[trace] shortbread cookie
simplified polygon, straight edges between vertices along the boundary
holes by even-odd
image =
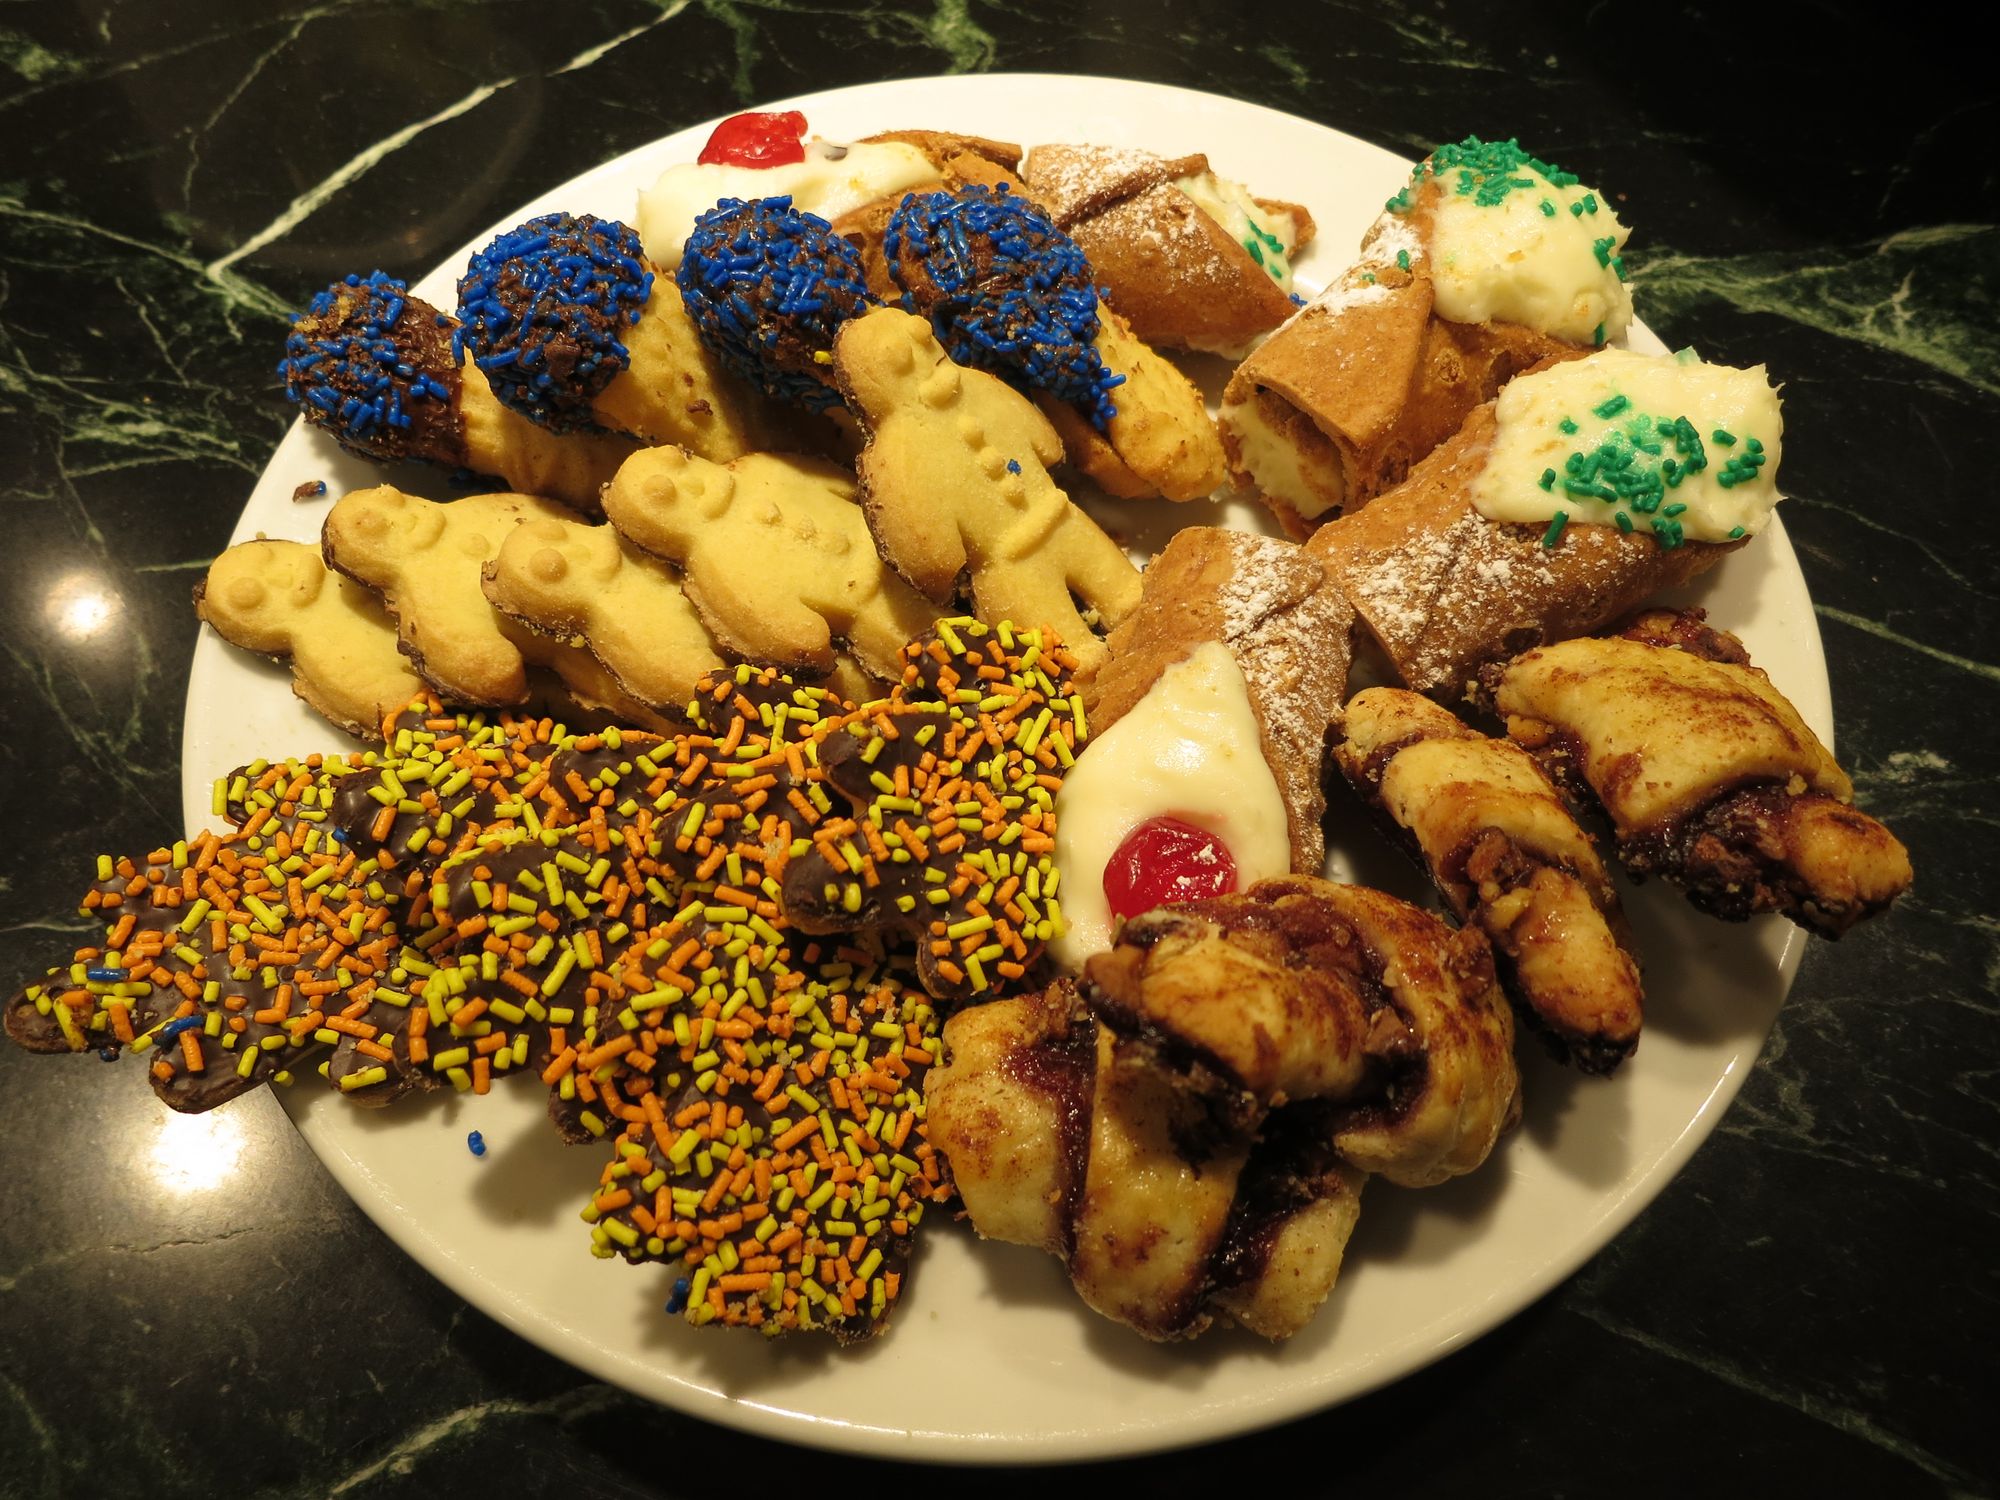
[[[544,427],[563,432],[605,427],[655,443],[677,443],[718,462],[781,444],[786,430],[778,412],[726,372],[701,342],[674,285],[641,252],[637,235],[622,223],[559,213],[540,216],[496,238],[474,257],[458,284],[458,325],[453,334],[454,352],[472,358],[502,401]]]
[[[1086,667],[1100,659],[1104,649],[1092,626],[1115,627],[1138,605],[1140,577],[1120,548],[1054,484],[1047,471],[1061,454],[1054,430],[1029,402],[992,375],[951,363],[924,318],[884,308],[845,325],[835,345],[834,375],[869,439],[858,465],[864,510],[883,557],[933,603],[948,603],[966,576],[977,616],[1051,626]]]
[[[1063,439],[1067,459],[1108,493],[1123,498],[1160,497],[1173,502],[1208,497],[1226,481],[1227,467],[1222,438],[1197,387],[1172,363],[1146,346],[1120,314],[1104,305],[1094,347],[1120,383],[1113,394],[1117,412],[1101,434],[1073,407],[1044,394],[1037,401]]]
[[[1060,641],[1042,631],[963,617],[939,621],[934,633],[907,646],[895,689],[822,739],[816,761],[828,786],[849,803],[811,827],[811,847],[801,849],[782,872],[785,915],[807,933],[879,929],[914,939],[918,976],[928,994],[943,1000],[984,999],[1017,987],[1035,972],[1044,944],[1062,928],[1051,857],[1056,820],[1052,795],[1086,736],[1085,720],[1068,675],[1074,661]]]
[[[815,412],[837,408],[840,400],[831,383],[828,356],[838,327],[874,303],[863,281],[858,253],[819,217],[792,209],[787,198],[746,202],[728,198],[700,217],[688,238],[676,277],[685,308],[703,343],[725,367],[774,399]]]
[[[604,495],[607,517],[628,541],[681,567],[684,591],[721,647],[746,659],[823,676],[835,667],[837,637],[869,673],[888,682],[900,675],[902,646],[929,627],[939,612],[878,557],[849,472],[822,461],[779,454],[752,454],[723,467],[669,446],[641,452],[628,461]]]
[[[291,663],[293,689],[298,696],[340,728],[363,738],[380,739],[383,718],[422,693],[425,686],[398,649],[396,628],[378,599],[360,584],[329,572],[316,547],[297,542],[260,539],[235,545],[216,559],[194,593],[196,613],[232,645]]]
[[[725,665],[670,569],[622,540],[612,528],[546,517],[517,525],[485,568],[484,593],[496,608],[533,629],[588,648],[628,692],[648,704],[673,710],[686,703],[701,675]]]
[[[349,493],[333,506],[322,527],[322,551],[327,565],[378,592],[394,619],[403,652],[446,702],[494,706],[522,703],[527,695],[526,666],[516,640],[523,632],[497,613],[481,591],[481,566],[497,555],[507,534],[525,519],[562,520],[565,512],[555,503],[524,495],[500,493],[469,496],[447,503],[434,502],[384,486]]]
[[[954,361],[991,370],[1053,412],[1055,404],[1070,409],[1057,423],[1072,462],[1114,494],[1189,499],[1208,494],[1222,482],[1226,469],[1221,441],[1192,382],[1141,344],[1117,315],[1100,307],[1088,259],[1037,207],[1006,187],[911,196],[893,214],[884,242],[890,273],[906,293],[904,304],[928,317]]]
[[[1179,532],[1146,571],[1140,607],[1109,637],[1104,664],[1082,680],[1084,698],[1094,731],[1100,736],[1125,716],[1169,668],[1207,642],[1221,642],[1241,670],[1267,762],[1281,790],[1288,815],[1293,873],[1318,874],[1324,863],[1322,768],[1326,734],[1338,721],[1345,694],[1354,613],[1313,555],[1293,543],[1246,533],[1195,526]]]
[[[595,512],[597,493],[635,446],[629,439],[586,433],[559,434],[538,426],[497,399],[477,364],[459,361],[451,345],[455,321],[409,293],[405,282],[377,272],[365,279],[352,275],[322,291],[294,321],[278,373],[305,420],[329,434],[346,450],[383,463],[411,459],[501,478],[515,491],[549,496],[584,512]]]

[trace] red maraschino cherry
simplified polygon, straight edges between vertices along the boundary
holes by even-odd
[[[1113,914],[1129,918],[1167,903],[1199,900],[1232,892],[1236,886],[1236,865],[1226,845],[1215,835],[1177,819],[1163,816],[1150,819],[1136,826],[1119,845],[1104,870],[1103,887]]]
[[[803,114],[796,111],[777,112],[746,112],[729,117],[718,125],[698,157],[698,163],[763,168],[797,163],[804,160],[802,140],[808,125]]]

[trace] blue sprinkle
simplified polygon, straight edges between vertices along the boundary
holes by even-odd
[[[158,1036],[161,1041],[171,1040],[186,1031],[204,1024],[204,1017],[198,1014],[169,1020],[159,1028]]]
[[[1022,467],[1019,461],[1014,459],[1008,459],[1006,466],[1008,473],[1018,474],[1022,472]]]
[[[414,371],[398,346],[396,326],[413,304],[407,296],[407,284],[378,270],[365,278],[352,274],[315,295],[304,314],[295,314],[277,373],[283,378],[287,395],[306,416],[350,450],[372,457],[371,445],[384,441],[380,429],[407,429],[411,421],[404,408],[412,401],[448,400],[448,389],[431,374]],[[309,319],[316,325],[309,333],[296,325]]]
[[[552,212],[499,236],[473,257],[459,283],[458,325],[453,332],[453,352],[463,359],[468,350],[502,401],[554,430],[596,430],[590,407],[599,393],[631,360],[617,333],[640,318],[655,281],[634,229],[615,221]]]
[[[685,1310],[691,1291],[691,1282],[687,1277],[681,1277],[676,1280],[664,1310],[670,1315],[678,1314]]]
[[[481,1131],[475,1130],[468,1133],[467,1144],[472,1155],[477,1159],[486,1155],[487,1147]]]
[[[107,1044],[97,1049],[97,1056],[103,1061],[109,1063],[117,1061],[120,1054],[118,1048]]]
[[[122,981],[126,974],[121,968],[109,967],[92,967],[85,970],[88,981],[115,983]]]
[[[732,371],[775,398],[819,412],[840,404],[840,398],[827,382],[828,367],[813,357],[830,351],[838,326],[875,304],[865,284],[859,253],[822,218],[792,208],[789,196],[753,200],[725,199],[698,218],[685,246],[677,278],[683,301],[705,345]]]
[[[1037,207],[1002,187],[997,192],[978,187],[906,197],[889,221],[883,246],[893,274],[905,288],[904,306],[928,315],[941,342],[954,362],[987,368],[1020,388],[1045,390],[1082,410],[1101,431],[1117,413],[1108,393],[1124,379],[1108,370],[1094,345],[1101,325],[1091,268],[1081,249]],[[922,307],[907,289],[926,282]]]

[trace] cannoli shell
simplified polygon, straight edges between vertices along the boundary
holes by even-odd
[[[1169,160],[1139,151],[1083,146],[1036,146],[1024,172],[1027,190],[1082,247],[1106,296],[1145,342],[1162,348],[1238,348],[1283,323],[1294,310],[1289,296],[1227,231],[1173,182],[1208,170],[1207,158],[1199,154]],[[1258,199],[1261,209],[1290,214],[1298,228],[1298,249],[1310,241],[1314,227],[1310,214],[1299,205]]]
[[[1470,489],[1490,450],[1497,422],[1491,402],[1476,408],[1459,431],[1413,469],[1405,481],[1358,512],[1322,527],[1306,544],[1347,598],[1405,686],[1447,703],[1465,696],[1479,667],[1546,643],[1592,633],[1657,593],[1702,573],[1744,541],[1660,547],[1651,536],[1599,524],[1571,524],[1554,547],[1543,547],[1545,526],[1491,523],[1472,508]]]
[[[1590,351],[1512,323],[1460,324],[1435,316],[1433,284],[1420,265],[1412,271],[1365,260],[1347,274],[1337,293],[1310,304],[1237,368],[1225,392],[1224,407],[1254,402],[1262,419],[1306,459],[1305,472],[1325,476],[1314,484],[1314,514],[1267,494],[1266,500],[1289,533],[1302,538],[1320,523],[1356,509],[1403,480],[1413,466],[1457,430],[1476,406],[1495,397],[1508,380],[1546,361],[1579,357]],[[1239,439],[1226,418],[1222,429],[1234,479],[1244,487],[1253,484]]]
[[[1318,875],[1324,864],[1322,761],[1327,730],[1338,721],[1346,690],[1353,612],[1310,552],[1284,540],[1207,527],[1191,527],[1178,532],[1144,574],[1144,592],[1137,610],[1109,636],[1103,665],[1079,678],[1092,731],[1099,734],[1132,709],[1167,669],[1210,640],[1226,645],[1244,675],[1262,746],[1287,809],[1293,871]]]

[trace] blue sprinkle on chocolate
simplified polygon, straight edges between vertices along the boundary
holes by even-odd
[[[453,353],[462,359],[469,353],[503,403],[556,431],[597,430],[591,406],[607,384],[630,364],[630,352],[618,335],[641,318],[655,275],[644,259],[636,231],[615,221],[552,212],[499,236],[473,257],[458,284],[458,325],[453,335]]]
[[[822,218],[792,208],[789,196],[753,200],[725,199],[696,220],[676,276],[685,306],[705,345],[732,371],[776,399],[820,412],[839,404],[840,398],[830,384],[832,339],[842,323],[875,305],[866,287],[859,253]]]
[[[463,436],[457,401],[458,374],[447,331],[452,321],[409,293],[406,282],[377,271],[364,278],[354,274],[320,292],[294,320],[278,370],[286,392],[308,422],[329,433],[344,449],[387,462],[411,457],[452,464],[462,454]]]
[[[1024,391],[1046,391],[1079,408],[1101,431],[1117,413],[1108,393],[1124,378],[1109,371],[1095,347],[1100,322],[1091,269],[1082,249],[1033,204],[1002,187],[995,191],[975,186],[959,191],[909,195],[891,216],[883,244],[891,274],[904,290],[904,306],[929,318],[948,355],[957,363],[986,368]]]

